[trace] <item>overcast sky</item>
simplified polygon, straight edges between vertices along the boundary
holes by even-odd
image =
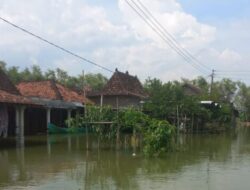
[[[143,80],[149,76],[159,78],[165,81],[183,78],[193,78],[199,75],[208,76],[211,71],[205,70],[203,74],[186,62],[155,34],[131,8],[122,0],[14,0],[0,0],[0,16],[82,56],[113,70],[117,67],[121,71],[127,71]],[[177,41],[204,65],[209,68],[224,71],[250,71],[250,3],[248,0],[176,0],[140,0]],[[40,66],[43,70],[52,69],[59,67],[74,75],[80,74],[82,70],[95,73],[100,72],[109,77],[109,73],[85,62],[81,61],[46,44],[0,21],[0,59],[6,62],[10,66],[29,67],[35,64]],[[250,72],[246,76],[242,74],[234,78],[242,78],[249,83],[250,79]]]

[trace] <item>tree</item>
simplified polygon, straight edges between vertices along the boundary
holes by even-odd
[[[91,86],[90,87],[94,90],[101,90],[107,82],[109,80],[106,77],[99,73],[95,74],[91,73],[87,74],[86,74],[84,78],[84,81],[85,85]],[[81,75],[80,77],[82,77]]]
[[[50,69],[46,71],[45,74],[44,73],[46,79],[51,80],[56,80],[56,72],[54,70],[50,70]]]
[[[0,61],[0,69],[3,69],[1,70],[6,71],[6,63],[4,61]]]
[[[15,84],[19,83],[22,79],[20,74],[19,71],[19,67],[13,66],[7,69],[7,74],[10,78],[13,83]]]

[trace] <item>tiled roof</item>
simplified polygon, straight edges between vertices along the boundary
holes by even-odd
[[[70,89],[63,86],[64,85],[59,84],[52,80],[47,80],[49,81],[28,82],[22,82],[17,85],[17,87],[22,95],[29,97],[35,97],[44,98],[52,100],[61,100],[70,102],[74,102],[91,103],[91,101],[78,94],[78,93]]]
[[[35,104],[31,102],[28,98],[18,95],[12,94],[2,90],[0,90],[0,102],[4,103],[8,103],[23,104],[30,104],[28,105]]]
[[[202,92],[203,91],[199,88],[189,83],[185,83],[184,85],[183,83],[184,93],[187,95],[200,95]]]
[[[84,95],[79,95],[77,92],[65,87],[62,85],[57,83],[56,85],[60,93],[63,98],[64,101],[75,102],[81,102],[88,103],[92,104],[92,102],[88,99],[83,96]]]
[[[30,100],[22,96],[21,95],[15,86],[4,72],[0,68],[0,102],[5,103],[25,104],[33,104]]]
[[[140,82],[136,76],[130,76],[128,72],[124,73],[120,72],[117,70],[116,71],[108,82],[100,93],[104,95],[130,95],[142,97],[147,97],[147,94],[145,93],[143,88]]]

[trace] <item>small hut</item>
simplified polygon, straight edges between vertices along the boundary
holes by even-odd
[[[48,123],[52,123],[61,127],[66,127],[65,124],[66,119],[73,117],[78,114],[84,114],[84,106],[89,103],[91,103],[91,101],[72,90],[52,80],[47,81],[29,82],[22,82],[17,85],[18,89],[23,96],[27,97],[34,103],[42,105],[42,108],[34,108],[30,107],[25,110],[26,114],[26,124],[27,122],[26,130],[27,134],[32,134],[46,131]]]
[[[97,105],[104,106],[102,105],[111,106],[115,109],[133,106],[134,107],[139,107],[141,102],[147,97],[147,94],[145,93],[143,88],[139,80],[136,76],[131,76],[128,72],[124,73],[121,72],[116,69],[115,73],[113,75],[102,90],[99,92],[91,92],[87,94],[87,97],[91,100]]]

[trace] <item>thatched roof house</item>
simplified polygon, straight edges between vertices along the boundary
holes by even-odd
[[[88,94],[88,98],[95,102],[95,104],[100,105],[109,105],[115,108],[133,106],[139,106],[141,100],[146,98],[147,96],[139,80],[136,76],[131,76],[128,72],[124,73],[121,72],[116,69],[115,73],[112,76],[108,82],[100,92],[93,92]]]

